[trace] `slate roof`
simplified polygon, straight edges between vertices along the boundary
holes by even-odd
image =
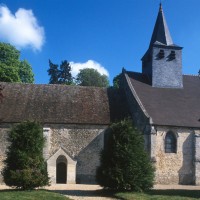
[[[26,120],[35,120],[44,123],[59,123],[82,124],[93,124],[106,125],[115,120],[124,117],[125,109],[125,100],[123,91],[103,88],[93,87],[68,86],[64,85],[48,85],[30,84],[8,83],[0,83],[3,87],[3,100],[0,104],[0,119],[2,122],[9,123],[20,122]]]
[[[152,48],[156,46],[161,48],[166,47],[164,48],[177,49],[181,49],[183,48],[179,46],[175,44],[174,44],[169,30],[168,27],[164,14],[162,7],[162,4],[160,4],[160,5],[156,21],[152,35],[148,50],[146,52],[142,58],[140,59],[144,61],[147,60],[149,60],[149,56],[153,55],[152,54]]]
[[[173,45],[173,41],[170,34],[167,24],[162,7],[161,3],[160,6],[156,22],[153,32],[152,37],[150,42],[150,46],[151,46],[156,42],[163,43],[161,44],[168,45]]]
[[[200,78],[197,76],[183,75],[183,89],[158,88],[152,87],[148,82],[144,74],[140,74],[142,73],[127,72],[129,79],[138,97],[144,108],[148,114],[152,119],[154,125],[160,125],[189,127],[193,127],[200,128]]]

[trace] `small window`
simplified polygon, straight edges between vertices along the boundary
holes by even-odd
[[[164,58],[164,50],[161,49],[159,52],[159,58]]]
[[[168,132],[167,133],[165,139],[165,153],[176,153],[177,146],[177,142],[175,134],[171,131],[170,131]]]
[[[176,57],[175,51],[171,51],[170,57],[171,59],[175,59]]]

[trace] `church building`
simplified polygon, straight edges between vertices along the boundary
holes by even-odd
[[[145,138],[145,146],[148,151],[156,169],[156,183],[161,184],[200,184],[200,76],[183,75],[182,70],[182,47],[174,44],[167,25],[161,4],[160,6],[156,22],[150,42],[149,47],[142,58],[142,73],[129,72],[123,71],[124,80],[123,87],[126,91],[126,95],[133,120],[138,127],[143,131]]]
[[[43,131],[46,142],[44,150],[44,156],[47,162],[48,171],[52,184],[59,183],[95,183],[95,179],[96,169],[99,165],[100,152],[104,147],[106,130],[111,123],[124,118],[130,115],[134,123],[143,133],[145,141],[145,147],[155,168],[155,184],[191,184],[200,185],[200,77],[191,75],[183,75],[182,70],[182,48],[174,43],[170,34],[163,11],[161,4],[149,46],[142,59],[142,73],[127,71],[123,68],[119,89],[107,88],[88,87],[57,85],[24,84],[16,83],[0,83],[3,87],[3,99],[0,103],[0,171],[3,167],[3,162],[6,150],[9,144],[7,141],[8,132],[13,125],[26,120],[35,120],[40,122],[43,126]],[[0,178],[0,183],[3,184],[2,176]]]

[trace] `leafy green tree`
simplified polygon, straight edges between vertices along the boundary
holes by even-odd
[[[39,124],[35,122],[31,122],[27,121],[28,122],[23,122],[17,125],[10,130],[8,141],[10,142],[10,146],[8,147],[7,156],[4,162],[5,166],[3,170],[3,175],[4,181],[6,185],[18,188],[25,190],[29,189],[33,189],[37,187],[44,186],[49,184],[49,179],[48,177],[46,164],[43,157],[43,149],[45,140],[43,134],[42,128]]]
[[[13,66],[9,66],[3,63],[0,63],[0,81],[3,82],[21,82],[20,77],[18,71],[19,70],[18,67]]]
[[[9,66],[18,66],[20,63],[20,59],[19,61],[20,56],[20,52],[13,46],[7,43],[0,43],[0,63],[3,63]]]
[[[110,128],[110,132],[108,136],[107,145],[106,143],[105,148],[102,152],[101,157],[101,164],[97,171],[97,180],[99,184],[105,188],[117,190],[144,191],[150,189],[153,185],[154,173],[154,169],[147,154],[144,149],[144,143],[142,134],[135,128],[133,126],[131,120],[124,120],[117,123],[112,124]]]
[[[32,71],[32,69],[30,65],[26,60],[22,61],[20,61],[20,52],[13,46],[9,44],[5,43],[0,43],[0,81],[5,82],[14,82],[33,83],[34,81],[34,75]]]
[[[73,83],[73,78],[71,72],[71,67],[68,61],[65,60],[61,62],[60,66],[57,65],[52,63],[50,59],[49,62],[49,69],[47,70],[48,74],[50,77],[49,84],[61,84],[72,85]]]
[[[113,82],[113,87],[115,88],[119,88],[120,86],[120,81],[122,76],[121,72],[120,74],[114,77]]]
[[[20,62],[19,74],[21,81],[21,82],[26,83],[33,83],[34,81],[34,77],[31,66],[30,65],[28,62],[29,61],[24,60]]]
[[[101,75],[97,70],[90,68],[86,68],[81,70],[80,71],[77,76],[76,81],[78,85],[83,86],[89,86],[104,87],[108,87],[109,85],[108,77],[105,75]]]

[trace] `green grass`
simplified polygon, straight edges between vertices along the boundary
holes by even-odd
[[[200,199],[200,191],[196,190],[151,190],[151,191],[144,193],[125,192],[121,193],[117,193],[115,196],[121,199],[126,200],[189,200]]]
[[[68,200],[70,199],[60,194],[55,193],[50,191],[42,190],[25,191],[11,190],[1,190],[0,193],[0,200]]]

